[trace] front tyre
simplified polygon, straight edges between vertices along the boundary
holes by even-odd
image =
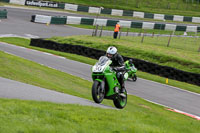
[[[137,75],[135,73],[132,79],[134,83],[137,79]]]
[[[100,82],[96,80],[95,80],[92,87],[92,96],[93,100],[97,103],[101,103],[102,102],[104,98],[105,90],[104,88],[101,88],[101,82]]]
[[[116,108],[121,109],[122,109],[126,106],[127,102],[127,92],[125,89],[124,95],[126,96],[122,96],[120,95],[113,100],[113,102]]]

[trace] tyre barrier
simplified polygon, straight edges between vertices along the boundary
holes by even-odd
[[[0,19],[6,19],[7,17],[7,10],[5,8],[4,10],[0,10]]]
[[[170,67],[166,66],[162,66],[157,64],[142,60],[128,57],[123,56],[124,60],[133,59],[135,65],[138,70],[156,75],[157,75],[171,79],[192,84],[199,86],[200,86],[200,74],[190,73],[192,72],[187,72]],[[64,52],[80,55],[95,59],[99,59],[99,57],[106,54],[106,52],[105,51],[87,47],[79,45],[63,44],[58,43],[53,41],[41,39],[31,39],[30,45],[33,46],[59,51]]]
[[[81,5],[72,4],[68,3],[62,3],[46,1],[32,0],[0,0],[0,2],[4,2],[16,4],[30,6],[44,7],[57,8],[66,10],[77,11],[85,12],[99,14],[106,14],[116,16],[125,16],[143,18],[148,18],[158,20],[167,20],[183,22],[187,22],[200,23],[200,17],[194,17],[175,15],[156,14],[150,13],[142,12],[126,10],[112,9],[105,8],[99,7],[92,7]]]
[[[40,23],[59,24],[80,24],[90,25],[109,26],[115,26],[117,22],[118,23],[122,26],[120,27],[133,28],[152,29],[163,30],[174,31],[178,31],[195,32],[200,32],[200,27],[196,26],[186,26],[171,24],[165,24],[150,22],[140,22],[132,21],[116,20],[100,19],[84,17],[66,16],[57,16],[51,17],[53,16],[39,15],[32,15],[31,23],[32,22]]]

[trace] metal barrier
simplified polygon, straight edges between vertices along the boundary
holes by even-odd
[[[6,19],[7,17],[7,10],[5,8],[4,10],[0,10],[0,19]]]

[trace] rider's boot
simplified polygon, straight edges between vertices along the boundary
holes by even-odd
[[[125,89],[124,76],[124,75],[119,73],[119,77],[118,75],[119,79],[118,79],[121,86],[121,87],[119,95],[125,97],[127,96],[123,93],[126,91]]]
[[[120,96],[126,97],[126,95],[124,93],[126,92],[124,83],[121,85]]]
[[[121,86],[121,93],[124,93],[125,91],[125,87],[124,82]]]

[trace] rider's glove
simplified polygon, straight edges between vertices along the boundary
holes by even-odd
[[[113,67],[113,70],[116,71],[118,70],[117,67]]]

